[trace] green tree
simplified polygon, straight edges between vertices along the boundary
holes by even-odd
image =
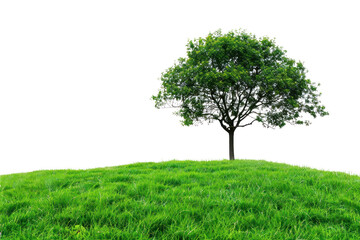
[[[234,31],[224,34],[220,30],[210,34],[205,38],[200,38],[187,42],[187,58],[178,58],[178,62],[161,74],[161,87],[157,95],[152,96],[157,108],[167,106],[178,108],[177,114],[183,118],[182,124],[187,126],[197,123],[218,121],[223,129],[229,134],[229,158],[234,160],[234,133],[237,128],[248,126],[256,122],[260,122],[266,127],[283,127],[286,123],[310,125],[309,118],[328,115],[324,106],[320,105],[317,85],[306,78],[307,71],[302,63],[287,57],[285,50],[275,44],[275,41],[266,37],[258,38],[244,31]]]

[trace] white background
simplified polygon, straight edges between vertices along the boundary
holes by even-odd
[[[269,36],[286,49],[289,57],[302,61],[309,71],[308,77],[313,81],[321,84],[322,102],[330,113],[328,117],[315,119],[310,127],[300,126],[287,126],[282,129],[265,129],[260,124],[238,129],[235,135],[235,157],[241,159],[260,159],[316,168],[360,174],[359,140],[360,34],[360,16],[357,1],[211,1],[207,0],[155,1],[94,1],[90,0],[34,1],[1,0],[0,5],[0,174],[30,171],[44,169],[81,169],[119,165],[136,162],[163,161],[174,159],[207,160],[224,159],[228,158],[228,136],[218,123],[189,127],[181,126],[179,118],[172,114],[172,109],[156,109],[151,98],[159,90],[161,73],[174,64],[177,58],[185,56],[187,40],[202,37],[221,28],[225,32],[240,28],[259,36]]]

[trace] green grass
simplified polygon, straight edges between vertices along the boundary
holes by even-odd
[[[240,160],[232,161],[172,161],[160,163],[141,163],[101,169],[44,171],[0,176],[0,225],[1,239],[166,239],[360,239],[360,177],[341,173],[322,171],[263,161]]]

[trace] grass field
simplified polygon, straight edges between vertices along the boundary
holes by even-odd
[[[356,239],[360,239],[360,177],[341,173],[322,171],[263,161],[239,160],[225,161],[173,161],[158,163],[141,163],[102,169],[41,171],[0,176],[0,239],[163,239]]]

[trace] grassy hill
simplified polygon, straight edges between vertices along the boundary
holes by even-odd
[[[225,160],[204,162],[186,161],[172,161],[160,163],[141,163],[101,169],[44,171],[0,176],[0,239],[164,239],[360,239],[360,177],[341,173],[322,171],[263,161],[247,161],[243,160],[229,161]]]

